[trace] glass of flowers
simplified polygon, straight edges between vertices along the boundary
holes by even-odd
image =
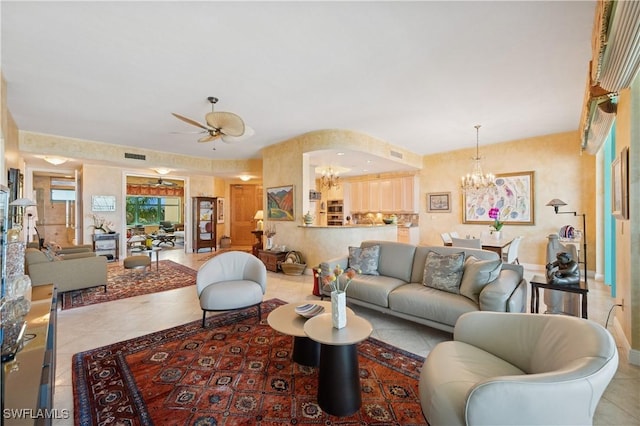
[[[115,226],[112,222],[108,221],[103,217],[95,214],[91,214],[90,216],[93,221],[93,225],[90,226],[93,227],[94,231],[103,231],[101,232],[107,233],[111,231],[111,227]]]
[[[332,273],[323,277],[323,285],[331,288],[332,322],[334,328],[339,329],[345,327],[347,322],[346,309],[346,291],[349,285],[358,272],[352,268],[348,268],[344,270],[337,264]]]

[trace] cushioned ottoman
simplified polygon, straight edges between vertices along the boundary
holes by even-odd
[[[145,255],[134,255],[128,257],[124,259],[123,264],[125,269],[143,269],[151,266],[151,260],[149,256]]]

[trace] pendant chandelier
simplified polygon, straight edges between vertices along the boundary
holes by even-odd
[[[338,175],[339,172],[330,167],[329,168],[322,170],[322,175],[320,179],[320,183],[323,188],[331,189],[332,188],[339,188],[340,184],[340,179]]]
[[[495,176],[491,173],[483,173],[481,163],[481,158],[479,155],[479,129],[482,125],[478,125],[474,126],[476,130],[476,156],[473,158],[474,164],[472,172],[461,177],[461,188],[464,193],[467,194],[483,192],[495,186]]]

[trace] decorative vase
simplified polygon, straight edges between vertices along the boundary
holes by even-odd
[[[309,211],[304,215],[303,220],[304,218],[304,224],[307,226],[312,225],[314,220],[313,216],[311,215]]]
[[[493,234],[494,239],[499,240],[501,239],[501,231],[493,231],[492,236]]]
[[[333,328],[340,329],[346,326],[347,321],[346,308],[346,293],[342,291],[340,292],[334,290],[331,294],[332,320]]]

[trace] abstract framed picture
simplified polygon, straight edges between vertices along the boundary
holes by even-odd
[[[488,190],[462,195],[462,207],[463,223],[470,224],[492,224],[494,220],[489,217],[490,208],[499,208],[499,220],[510,225],[535,225],[534,208],[535,204],[534,191],[534,171],[496,174],[495,186]]]
[[[294,185],[288,185],[286,186],[274,187],[266,189],[267,195],[267,219],[271,220],[294,221]]]
[[[612,214],[616,219],[623,220],[628,220],[628,148],[626,147],[622,149],[620,155],[611,163],[611,178],[612,186],[611,190],[612,202]]]
[[[426,193],[427,201],[427,212],[433,213],[442,212],[451,212],[451,192],[440,192],[436,193]]]

